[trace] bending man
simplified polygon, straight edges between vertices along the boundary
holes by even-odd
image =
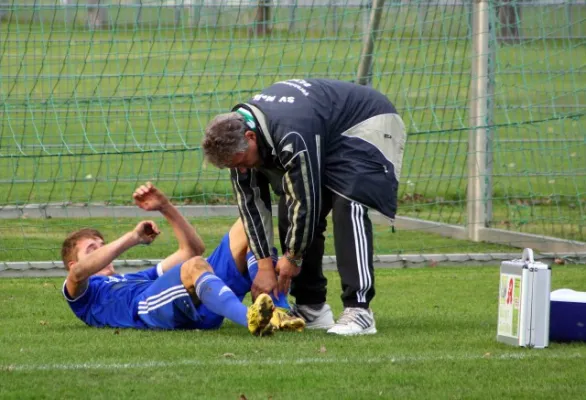
[[[246,103],[236,105],[230,113],[218,115],[208,124],[202,146],[208,160],[218,167],[230,167],[233,186],[251,247],[259,262],[259,273],[253,283],[253,293],[287,292],[292,282],[291,294],[297,298],[292,312],[306,319],[308,328],[326,328],[331,333],[345,335],[377,333],[370,304],[375,294],[373,267],[373,234],[367,208],[373,208],[393,221],[397,207],[397,194],[405,141],[405,127],[391,102],[382,94],[371,88],[350,83],[324,79],[293,79],[277,83],[265,89]],[[331,210],[333,215],[335,248],[342,284],[344,312],[335,325],[330,307],[326,303],[326,280],[322,271],[326,218]],[[278,282],[270,258],[273,234],[269,184],[279,196],[279,235],[284,255],[277,264]]]

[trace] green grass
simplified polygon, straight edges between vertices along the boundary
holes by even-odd
[[[88,328],[74,317],[60,293],[61,279],[0,279],[0,344],[0,397],[7,399],[38,398],[67,398],[82,395],[86,398],[169,398],[237,399],[242,395],[249,399],[369,399],[378,398],[483,399],[510,398],[555,399],[581,398],[586,388],[583,377],[586,373],[586,348],[583,343],[569,344],[552,343],[548,349],[520,349],[495,342],[499,269],[495,266],[479,268],[442,268],[377,270],[377,295],[372,305],[376,315],[378,334],[368,337],[343,338],[327,336],[324,332],[282,333],[270,338],[252,338],[244,329],[228,322],[217,331],[190,331],[160,332]],[[552,289],[567,287],[586,291],[586,281],[581,267],[555,266],[552,273]],[[341,311],[339,281],[337,274],[328,271],[329,287],[328,300],[337,315]]]
[[[108,242],[130,230],[138,223],[139,219],[125,218],[116,219],[90,218],[92,219],[4,220],[0,229],[0,261],[22,261],[59,260],[61,244],[68,233],[74,230],[90,226],[99,229],[104,235]],[[418,231],[400,231],[392,233],[390,228],[380,225],[374,225],[374,242],[375,254],[458,253],[520,252],[508,246],[485,243],[476,243],[442,237],[434,234]],[[176,242],[171,229],[163,218],[154,218],[162,231],[161,235],[151,246],[139,246],[124,254],[124,259],[154,259],[167,257],[176,247]],[[235,219],[231,218],[204,218],[191,220],[206,244],[206,255],[210,254],[230,228]],[[335,256],[331,222],[330,220],[326,234],[330,239],[326,241],[326,254]],[[275,243],[279,244],[275,225]]]

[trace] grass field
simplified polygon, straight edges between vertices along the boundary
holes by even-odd
[[[270,38],[248,36],[254,8],[235,13],[234,8],[197,8],[198,28],[189,27],[188,8],[174,27],[174,8],[143,8],[139,25],[135,25],[138,8],[109,6],[109,27],[89,32],[84,26],[87,11],[84,6],[66,8],[51,0],[40,0],[32,7],[12,1],[0,23],[0,206],[50,203],[128,205],[133,188],[149,179],[180,204],[226,204],[234,202],[226,172],[203,165],[199,145],[203,129],[211,116],[247,99],[272,82],[292,78],[323,77],[353,80],[361,56],[363,9],[299,8],[292,27],[290,10],[281,8],[273,14],[275,30]],[[324,332],[282,333],[270,338],[252,338],[246,330],[228,321],[218,331],[185,331],[163,332],[88,328],[73,316],[60,292],[62,278],[0,279],[0,399],[54,398],[331,399],[413,398],[418,399],[582,399],[586,390],[586,345],[552,343],[548,349],[531,351],[496,343],[498,267],[435,267],[377,270],[374,308],[379,334],[368,337],[344,338],[327,336]],[[492,129],[494,222],[496,227],[586,241],[586,137],[583,130],[586,99],[586,7],[564,6],[523,8],[522,31],[529,38],[518,44],[496,46]],[[419,7],[388,1],[392,8],[384,15],[374,56],[373,83],[395,103],[410,133],[402,173],[399,214],[465,226],[471,54],[467,8],[448,6]],[[134,227],[137,218],[43,219],[21,218],[0,223],[0,261],[59,260],[59,248],[66,233],[85,226],[99,227],[108,241]],[[507,246],[448,239],[422,231],[391,231],[385,226],[375,226],[376,254],[519,252]],[[130,259],[163,258],[176,248],[169,226],[157,217],[163,233],[153,245],[137,247],[124,255]],[[553,266],[552,289],[567,287],[586,292],[586,279],[582,266]],[[192,220],[205,240],[208,255],[233,221],[225,217]],[[328,271],[328,300],[337,315],[341,312],[339,276]],[[333,240],[327,240],[326,254],[333,254]],[[340,31],[333,34],[334,18]]]
[[[327,336],[324,332],[283,333],[270,338],[256,338],[229,321],[217,331],[192,331],[158,332],[88,328],[75,318],[60,295],[61,279],[5,279],[0,282],[0,344],[0,397],[4,399],[48,398],[160,398],[243,399],[315,399],[429,398],[434,399],[558,399],[581,398],[586,388],[586,347],[582,344],[552,344],[547,350],[512,348],[496,342],[498,271],[497,266],[476,268],[442,268],[377,270],[377,295],[372,305],[376,315],[378,334],[368,337],[344,338]],[[553,266],[552,289],[568,287],[586,291],[586,281],[582,268],[571,266]],[[328,273],[329,285],[328,300],[337,315],[341,310],[338,274]]]
[[[107,241],[111,241],[134,228],[140,219],[125,218],[115,219],[92,218],[88,219],[14,220],[4,220],[0,228],[0,261],[60,260],[60,249],[65,236],[74,230],[90,226],[99,229],[104,235]],[[399,231],[393,234],[389,228],[381,225],[374,225],[374,244],[375,254],[416,254],[425,252],[444,253],[489,253],[510,252],[519,254],[520,250],[508,246],[485,243],[478,243],[442,237],[438,235],[417,231]],[[152,245],[137,247],[124,254],[123,259],[153,259],[164,258],[173,252],[177,245],[171,229],[163,218],[153,218],[163,232]],[[191,220],[206,243],[206,256],[219,244],[221,239],[229,230],[235,218],[205,218]],[[326,255],[335,255],[332,239],[326,241]],[[331,221],[328,222],[327,234],[330,238],[332,234]],[[275,243],[279,243],[275,224]]]

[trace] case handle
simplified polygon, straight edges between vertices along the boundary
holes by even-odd
[[[534,261],[533,250],[529,248],[525,248],[523,251],[522,255],[522,259],[523,261],[527,261],[533,263]]]

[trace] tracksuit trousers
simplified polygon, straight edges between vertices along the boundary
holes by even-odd
[[[323,274],[322,259],[324,254],[325,232],[327,225],[326,217],[332,211],[332,217],[337,267],[341,279],[342,293],[341,297],[344,307],[355,307],[368,308],[370,302],[375,295],[373,261],[373,237],[372,224],[366,207],[342,197],[326,188],[322,188],[322,205],[320,217],[313,241],[307,248],[302,262],[301,273],[292,280],[291,295],[296,298],[296,303],[301,305],[320,304],[326,302],[327,280]],[[286,250],[283,243],[289,226],[285,196],[281,196],[279,204],[279,235],[283,252]]]

